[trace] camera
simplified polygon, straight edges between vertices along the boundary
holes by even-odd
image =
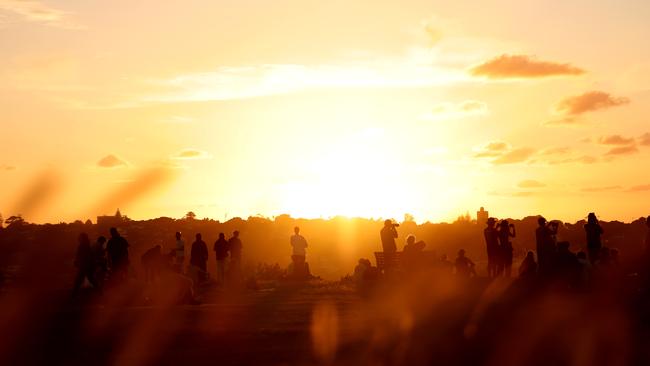
[[[393,223],[393,225],[392,223],[393,227],[398,227],[401,225],[397,223]]]

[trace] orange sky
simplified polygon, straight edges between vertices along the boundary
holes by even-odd
[[[605,219],[629,220],[649,214],[650,175],[643,170],[650,153],[650,47],[650,4],[646,1],[492,1],[479,9],[470,1],[253,1],[112,1],[107,3],[0,0],[0,182],[0,212],[6,217],[17,212],[34,222],[85,219],[120,208],[132,217],[181,216],[189,210],[212,218],[286,213],[310,217],[341,215],[400,218],[408,211],[419,221],[445,221],[484,205],[497,217],[517,217],[540,213],[552,218],[577,221],[593,210]]]

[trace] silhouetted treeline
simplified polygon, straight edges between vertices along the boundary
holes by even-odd
[[[368,258],[374,261],[373,251],[381,251],[379,232],[383,225],[383,220],[338,217],[329,219],[294,219],[287,215],[282,215],[272,219],[260,217],[236,218],[223,222],[207,219],[199,220],[190,218],[176,219],[165,217],[142,221],[124,220],[117,228],[128,239],[132,258],[137,258],[154,245],[161,244],[166,251],[173,249],[175,241],[174,233],[179,230],[190,243],[196,233],[202,233],[204,240],[211,246],[221,231],[229,236],[235,230],[240,231],[243,244],[243,267],[252,267],[260,263],[279,263],[282,267],[290,264],[291,248],[289,242],[294,226],[300,226],[301,232],[309,242],[307,259],[314,274],[327,279],[336,279],[351,272],[359,258]],[[80,221],[56,224],[34,224],[15,219],[12,224],[0,230],[0,267],[4,273],[25,260],[25,253],[37,254],[52,270],[52,276],[60,275],[69,285],[69,277],[63,276],[67,269],[71,271],[79,233],[87,232],[93,242],[99,235],[107,236],[109,227]],[[482,231],[485,227],[472,221],[459,220],[453,223],[424,223],[419,225],[412,221],[403,222],[397,229],[399,234],[397,241],[398,250],[402,250],[406,238],[410,233],[427,244],[425,250],[453,256],[460,248],[465,248],[468,256],[477,261],[479,274],[484,276],[486,255]],[[620,250],[622,261],[640,256],[645,233],[644,218],[628,223],[614,222],[601,222],[604,232],[602,245]],[[530,216],[520,220],[507,219],[517,227],[518,236],[513,241],[515,264],[530,250],[535,250],[535,229],[537,225],[537,216]],[[583,220],[573,224],[561,223],[558,232],[558,241],[569,241],[574,252],[586,247]],[[208,270],[214,272],[215,258],[209,257]],[[131,260],[137,266],[137,260]]]

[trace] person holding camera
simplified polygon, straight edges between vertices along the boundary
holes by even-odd
[[[396,243],[396,239],[398,235],[396,228],[400,225],[395,223],[390,220],[385,220],[384,225],[380,232],[381,239],[382,243],[382,248],[384,253],[395,253],[397,250]]]

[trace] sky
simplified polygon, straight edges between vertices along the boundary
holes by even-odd
[[[356,216],[399,219],[409,212],[419,221],[450,221],[483,205],[495,218],[540,215],[575,222],[593,211],[606,220],[630,221],[649,214],[650,176],[645,165],[650,157],[650,22],[650,2],[641,0],[511,1],[395,1],[337,1],[284,0],[272,1],[40,1],[0,0],[0,212],[6,218],[17,213],[34,222],[83,220],[120,209],[132,218],[181,217],[188,211],[218,220],[259,215],[270,217],[284,213],[297,217]]]

